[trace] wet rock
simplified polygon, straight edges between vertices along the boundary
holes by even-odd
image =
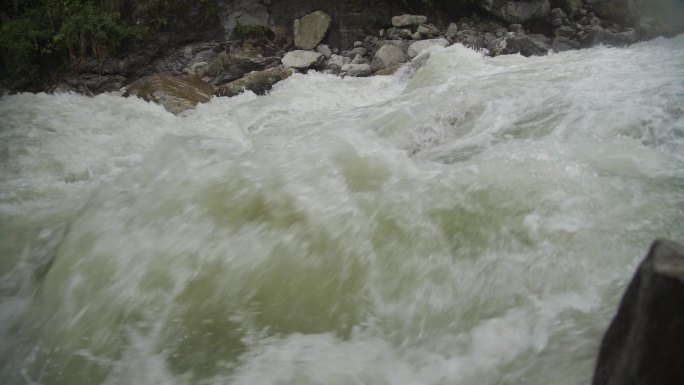
[[[570,18],[574,17],[579,11],[583,0],[550,0],[550,4],[552,8],[559,8],[563,10]]]
[[[324,38],[329,29],[332,24],[332,18],[326,13],[322,11],[317,11],[303,17],[294,21],[294,43],[296,47],[305,50],[314,50]]]
[[[608,30],[603,29],[599,27],[594,27],[582,40],[582,47],[587,48],[592,47],[598,45],[602,45],[616,47],[621,47],[625,46],[629,44],[629,40],[624,36],[613,32]]]
[[[551,40],[543,35],[533,34],[515,34],[506,38],[506,47],[502,50],[502,54],[513,54],[518,53],[526,57],[533,56],[539,56],[547,54],[550,48]]]
[[[569,26],[562,26],[560,27],[555,29],[553,34],[557,37],[565,38],[569,39],[573,37],[576,33],[576,31],[573,27]]]
[[[332,54],[326,65],[326,68],[330,69],[336,72],[341,71],[341,68],[345,65],[350,63],[351,59],[342,55]]]
[[[403,65],[404,64],[399,63],[392,66],[387,67],[376,71],[373,74],[377,76],[381,76],[392,75],[398,71]]]
[[[450,44],[447,40],[443,38],[437,39],[423,40],[412,43],[409,47],[407,51],[408,58],[412,59],[417,56],[425,50],[435,46],[442,47],[446,47]]]
[[[675,385],[684,384],[684,294],[684,246],[673,242],[660,240],[655,242],[646,258],[642,261],[623,296],[616,314],[602,340],[593,378],[592,385]]]
[[[416,26],[427,23],[427,16],[419,15],[403,14],[405,15],[396,16],[392,17],[391,21],[393,26],[398,28],[405,27],[409,27]]]
[[[311,68],[320,66],[324,60],[324,56],[319,53],[310,51],[300,50],[296,50],[287,53],[282,59],[282,63],[285,67],[289,68],[293,68],[303,70]]]
[[[601,18],[607,19],[616,22],[623,23],[627,23],[637,12],[634,6],[634,0],[594,0],[591,5],[594,12]]]
[[[547,17],[551,8],[548,0],[505,1],[495,0],[482,0],[479,4],[482,8],[499,18],[504,20],[509,23],[524,23],[533,19],[539,19]]]
[[[346,64],[342,66],[341,71],[345,73],[346,75],[356,77],[361,77],[370,76],[372,73],[371,66],[368,64]]]
[[[470,30],[463,31],[459,31],[456,37],[455,42],[463,45],[463,46],[477,50],[484,49],[486,46],[483,36],[476,31]]]
[[[229,97],[237,95],[248,90],[253,92],[258,95],[262,95],[271,90],[272,86],[278,82],[287,78],[293,74],[293,70],[288,68],[277,67],[275,68],[271,68],[261,71],[257,71],[247,74],[242,78],[221,86],[215,93],[218,96],[225,96]]]
[[[177,114],[194,107],[199,103],[207,102],[214,93],[214,87],[207,83],[196,77],[180,77],[169,74],[154,74],[139,80],[130,85],[123,96],[136,96],[148,101],[154,102],[160,104],[172,113]]]
[[[375,71],[397,64],[407,62],[407,57],[403,50],[397,46],[392,44],[388,44],[383,46],[378,50],[374,56],[371,66],[372,70]]]

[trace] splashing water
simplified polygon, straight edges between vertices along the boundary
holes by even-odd
[[[98,96],[23,94],[0,99],[0,379],[6,384],[588,384],[599,339],[636,264],[656,236],[684,241],[684,35],[619,49],[597,48],[526,59],[516,55],[489,58],[458,45],[433,53],[420,69],[388,77],[345,79],[320,74],[294,75],[259,99],[250,93],[231,98],[217,98],[180,117],[137,99],[108,95]]]

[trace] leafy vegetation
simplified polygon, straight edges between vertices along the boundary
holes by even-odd
[[[102,61],[125,46],[139,42],[150,36],[152,32],[163,29],[180,18],[187,18],[191,9],[200,10],[199,18],[205,17],[215,9],[215,2],[211,0],[44,0],[11,1],[5,0],[5,5],[0,13],[0,74],[8,76],[34,76],[71,65],[75,65],[93,57]]]

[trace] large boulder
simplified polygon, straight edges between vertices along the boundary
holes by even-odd
[[[287,53],[282,59],[282,63],[285,67],[298,69],[303,70],[311,68],[320,66],[323,62],[325,58],[324,56],[317,52],[308,51],[302,50],[296,50]]]
[[[482,0],[479,4],[484,9],[493,15],[509,23],[524,23],[530,20],[544,18],[548,15],[551,8],[549,0],[518,0],[514,1],[498,0]]]
[[[422,52],[432,47],[446,47],[450,44],[446,39],[442,38],[434,39],[416,41],[410,45],[407,51],[408,58],[412,59],[417,56]]]
[[[633,0],[593,0],[591,4],[594,12],[601,18],[620,23],[626,23],[635,17],[637,13],[634,5]]]
[[[332,18],[326,13],[322,11],[317,11],[303,17],[294,21],[294,43],[296,47],[305,50],[313,50],[321,43],[332,24]]]
[[[137,96],[147,101],[151,101],[162,105],[170,112],[177,114],[194,107],[199,103],[207,102],[212,96],[214,92],[214,87],[200,79],[192,76],[188,77],[180,77],[169,74],[154,74],[137,81],[129,86],[124,96]]]
[[[546,55],[551,47],[552,40],[549,38],[542,35],[534,34],[513,34],[505,39],[505,46],[501,49],[500,54],[514,54],[518,53],[523,56],[529,57],[530,56],[539,56]]]
[[[261,71],[257,71],[247,74],[242,78],[221,86],[216,92],[216,96],[234,96],[248,90],[253,92],[258,95],[262,95],[270,91],[273,85],[278,82],[287,78],[293,74],[293,70],[287,68],[277,67],[275,68],[271,68]]]
[[[382,46],[375,54],[373,59],[371,65],[372,70],[375,71],[401,63],[407,62],[407,57],[403,50],[397,46],[392,44],[388,44]]]
[[[622,299],[617,312],[602,340],[593,379],[592,385],[677,385],[684,384],[684,246],[670,241],[656,241],[647,256],[640,265]]]

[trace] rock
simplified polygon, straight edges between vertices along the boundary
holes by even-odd
[[[397,64],[406,62],[407,58],[403,50],[397,46],[392,44],[388,44],[383,46],[378,50],[374,56],[371,66],[372,70],[374,71],[391,66]]]
[[[243,77],[246,74],[255,71],[260,71],[273,66],[280,64],[280,59],[273,57],[246,57],[239,54],[229,54],[226,52],[222,52],[210,63],[206,75],[209,76],[215,76],[211,83],[216,86],[221,85]]]
[[[200,78],[204,77],[207,73],[209,69],[209,63],[205,62],[198,62],[194,64],[187,68],[185,72],[191,75],[193,75]]]
[[[398,70],[404,65],[400,63],[376,71],[372,74],[378,76],[383,76],[392,75],[398,71]]]
[[[539,19],[547,17],[551,8],[548,0],[528,0],[520,1],[482,0],[479,4],[482,8],[499,18],[504,20],[509,23],[524,23],[533,19]]]
[[[326,58],[330,58],[332,54],[332,52],[328,45],[327,45],[322,44],[317,47],[316,52],[317,52],[322,55]]]
[[[562,26],[560,27],[555,29],[554,34],[557,37],[565,38],[570,39],[576,34],[576,30],[572,27],[568,26]]]
[[[468,30],[464,31],[459,31],[455,40],[456,43],[459,43],[466,47],[478,50],[485,48],[486,46],[485,42],[482,36],[476,31]]]
[[[434,39],[417,41],[410,45],[407,51],[408,58],[412,59],[417,56],[423,51],[431,47],[435,47],[437,46],[442,47],[446,47],[450,44],[446,39],[442,38]]]
[[[351,59],[347,57],[341,55],[333,54],[328,61],[326,66],[329,70],[330,69],[337,71],[340,71],[343,66],[350,63]]]
[[[268,92],[272,87],[276,83],[287,78],[293,74],[293,70],[287,68],[277,67],[261,71],[257,71],[247,74],[242,78],[221,86],[215,93],[218,96],[225,96],[229,97],[234,96],[248,90],[253,92],[258,95],[262,95]]]
[[[359,47],[363,47],[363,42],[359,41],[355,41],[353,45],[355,49],[356,48]]]
[[[391,20],[393,27],[410,27],[419,25],[427,23],[427,16],[419,15],[404,14],[399,16],[393,16]]]
[[[446,31],[446,35],[447,39],[454,40],[458,31],[458,27],[456,23],[450,23]]]
[[[555,18],[562,19],[560,20],[567,18],[567,16],[565,12],[560,8],[552,8],[550,12],[550,16],[552,19]]]
[[[362,56],[358,54],[351,60],[350,64],[368,64],[368,61]]]
[[[293,68],[303,70],[310,68],[316,67],[322,64],[325,57],[319,53],[310,51],[300,50],[296,50],[287,53],[281,60],[283,65],[288,68]]]
[[[367,49],[362,46],[360,46],[355,48],[345,53],[345,56],[354,58],[357,55],[365,56],[367,53]]]
[[[360,77],[370,76],[372,73],[371,66],[368,64],[346,64],[340,69],[344,72],[349,76]]]
[[[594,27],[582,40],[582,47],[587,48],[592,47],[597,45],[601,45],[617,47],[621,47],[626,46],[629,42],[628,37],[603,29],[599,27]]]
[[[520,24],[510,24],[509,26],[509,30],[512,32],[516,33],[520,33],[520,34],[524,33],[524,27]]]
[[[214,92],[214,88],[209,84],[196,77],[180,77],[169,74],[154,74],[139,80],[130,85],[123,96],[137,96],[147,101],[151,101],[160,104],[172,113],[177,114],[194,107],[199,103],[208,102]]]
[[[321,11],[317,11],[303,17],[294,21],[294,43],[296,47],[305,50],[314,50],[324,38],[329,29],[332,24],[332,18],[326,13]]]
[[[547,54],[550,48],[550,39],[542,35],[534,34],[515,34],[506,38],[506,47],[502,50],[502,54],[513,54],[518,53],[526,57],[533,56],[539,56]]]
[[[389,28],[386,33],[386,38],[392,40],[406,39],[410,39],[412,38],[412,34],[410,29],[402,28],[398,28],[392,27],[394,28]]]
[[[659,240],[653,244],[647,256],[639,266],[624,294],[616,314],[602,340],[594,373],[592,385],[626,384],[641,385],[675,385],[684,384],[684,298],[684,247],[674,242]]]
[[[559,8],[563,10],[571,19],[575,14],[578,13],[582,2],[582,0],[550,0],[550,4],[552,8]]]
[[[418,32],[424,36],[435,36],[439,35],[441,31],[438,28],[431,24],[423,24],[419,25],[416,31]]]
[[[621,23],[628,23],[637,13],[636,9],[635,9],[633,0],[594,0],[592,3],[592,8],[598,17]]]

